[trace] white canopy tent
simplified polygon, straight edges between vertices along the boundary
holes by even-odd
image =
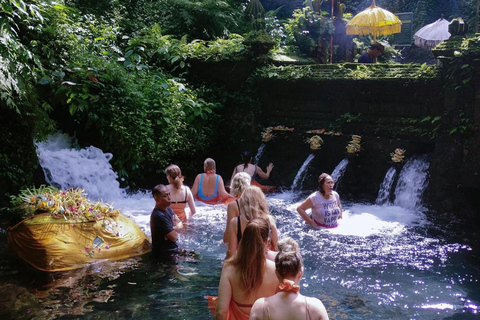
[[[449,22],[442,17],[435,22],[427,25],[418,30],[414,35],[414,43],[418,46],[427,49],[432,49],[438,44],[450,38],[450,34],[448,30]]]

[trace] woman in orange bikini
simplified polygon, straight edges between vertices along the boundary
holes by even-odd
[[[319,299],[311,297],[307,297],[300,294],[300,280],[303,274],[303,261],[298,248],[298,244],[291,238],[281,239],[279,246],[280,250],[275,259],[276,273],[280,281],[276,294],[265,298],[258,299],[252,307],[249,320],[268,320],[272,319],[279,320],[328,320],[329,318],[325,307]]]
[[[248,320],[252,305],[258,298],[270,296],[274,294],[276,289],[279,284],[279,280],[275,274],[275,266],[274,262],[266,259],[266,255],[269,227],[268,222],[264,219],[259,218],[251,221],[246,228],[237,253],[231,258],[226,261],[222,270],[219,286],[215,320]]]
[[[170,206],[179,219],[183,222],[186,222],[188,218],[193,216],[196,212],[196,209],[193,196],[191,191],[188,187],[183,185],[184,178],[181,173],[181,169],[175,164],[172,164],[166,168],[165,171],[166,176],[169,183],[167,186],[170,192],[171,202]],[[185,210],[187,203],[190,213],[189,215]]]
[[[195,198],[200,201],[209,204],[214,204],[227,203],[235,199],[227,193],[225,189],[224,182],[221,176],[215,173],[216,171],[216,165],[214,160],[208,157],[204,162],[204,173],[198,174],[194,182],[192,189],[192,193]]]

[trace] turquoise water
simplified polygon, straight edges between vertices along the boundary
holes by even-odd
[[[296,205],[308,195],[286,192],[269,195],[268,200],[281,236],[291,236],[299,242],[306,268],[301,284],[303,294],[319,297],[325,305],[331,319],[479,319],[478,308],[480,304],[480,273],[478,254],[452,234],[453,221],[447,226],[432,221],[423,213],[398,207],[344,202],[344,218],[336,230],[314,230],[306,226],[295,211]],[[217,294],[217,288],[226,246],[221,242],[226,214],[225,207],[199,205],[198,212],[180,236],[181,247],[196,251],[197,256],[180,258],[176,264],[165,264],[151,259],[149,255],[119,262],[108,262],[69,272],[50,274],[35,271],[2,252],[0,279],[1,285],[13,284],[28,291],[35,303],[18,311],[17,318],[38,318],[53,319],[213,319],[204,296]],[[153,203],[149,195],[139,194],[117,200],[115,204],[149,234],[148,219]],[[5,247],[6,238],[3,231],[0,244]]]

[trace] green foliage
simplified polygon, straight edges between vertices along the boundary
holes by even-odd
[[[307,66],[297,65],[293,65],[279,66],[271,65],[263,67],[258,70],[258,76],[268,78],[273,78],[291,80],[305,79],[314,80],[337,80],[339,79],[351,81],[357,80],[384,79],[403,79],[413,81],[417,81],[433,79],[438,79],[440,73],[438,67],[424,64],[367,64],[346,63],[342,64],[320,65],[311,65]]]
[[[210,40],[227,35],[231,32],[236,32],[235,28],[241,18],[241,12],[238,7],[234,7],[226,1],[218,0],[202,0],[198,1],[180,0],[128,0],[122,2],[123,6],[122,13],[123,18],[121,23],[125,28],[126,34],[135,34],[138,30],[148,29],[155,24],[159,24],[165,34],[173,35],[173,37],[180,38],[186,35],[189,40],[198,39]]]
[[[329,40],[330,36],[329,35],[333,33],[333,25],[331,20],[325,17],[326,13],[324,12],[319,13],[315,12],[308,7],[301,9],[296,9],[293,14],[293,17],[289,19],[285,26],[285,29],[288,36],[288,44],[291,45],[296,46],[301,53],[309,55],[316,51],[319,41],[324,40],[324,41]]]
[[[26,110],[21,110],[26,107],[30,113],[36,102],[33,85],[36,77],[41,66],[37,58],[22,41],[22,36],[25,28],[32,28],[35,23],[41,23],[43,19],[38,7],[34,4],[28,4],[21,0],[16,1],[12,0],[5,0],[0,3],[1,8],[0,25],[0,97],[1,105],[14,110],[20,114],[24,114]],[[22,21],[23,25],[18,23]]]
[[[128,182],[141,181],[144,173],[166,165],[176,157],[188,153],[195,153],[207,146],[211,132],[207,123],[215,119],[213,112],[217,105],[204,101],[199,97],[200,91],[190,89],[180,81],[162,73],[141,69],[128,71],[117,64],[103,60],[102,67],[84,69],[76,68],[69,82],[63,81],[58,94],[64,96],[79,129],[86,131],[86,135],[96,138],[96,145],[114,154],[112,163],[121,178],[125,178]]]
[[[196,40],[188,43],[186,37],[179,40],[169,35],[163,35],[158,24],[149,29],[142,31],[141,35],[129,40],[123,60],[125,67],[141,69],[153,67],[159,69],[163,69],[170,72],[177,72],[181,71],[186,72],[190,66],[190,60],[214,61],[225,60],[238,60],[242,59],[245,48],[242,35],[232,34],[227,39],[221,38],[212,41]]]

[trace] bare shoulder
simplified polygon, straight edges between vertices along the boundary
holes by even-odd
[[[325,307],[321,301],[317,298],[311,297],[307,297],[310,313],[313,318],[313,319],[328,320],[329,318]]]
[[[263,311],[265,300],[265,298],[260,298],[256,300],[251,310],[249,319],[252,320],[258,320],[263,319]]]

